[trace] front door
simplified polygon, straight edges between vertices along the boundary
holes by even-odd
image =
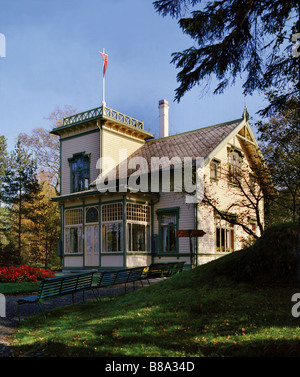
[[[85,228],[85,265],[88,266],[99,266],[99,225],[86,225]]]

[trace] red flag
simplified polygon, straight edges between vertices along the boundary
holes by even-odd
[[[108,62],[108,55],[104,53],[100,52],[101,56],[102,56],[104,65],[103,70],[103,78],[105,75]]]

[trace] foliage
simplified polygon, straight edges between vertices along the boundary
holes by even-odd
[[[5,170],[7,169],[8,163],[7,143],[6,139],[4,136],[0,136],[0,188],[5,174]],[[0,196],[0,200],[1,202],[1,198]]]
[[[243,85],[244,91],[251,94],[255,90],[264,90],[273,88],[282,89],[282,94],[273,101],[261,114],[267,115],[275,109],[282,108],[291,97],[296,95],[299,88],[298,61],[292,54],[292,47],[291,36],[300,30],[298,14],[300,6],[296,0],[257,1],[251,0],[231,0],[211,1],[201,7],[201,0],[158,0],[153,3],[156,10],[164,16],[170,15],[179,19],[179,24],[183,32],[189,35],[194,40],[195,45],[181,52],[172,53],[172,62],[181,70],[176,77],[180,85],[176,90],[175,99],[179,101],[185,93],[197,84],[207,84],[208,78],[215,75],[219,83],[214,92],[219,94],[228,86],[234,83],[238,75],[246,75]],[[195,5],[202,9],[194,10]],[[193,7],[191,12],[189,6]]]
[[[41,187],[41,192],[34,195],[31,203],[26,204],[26,208],[28,211],[28,215],[23,224],[23,233],[22,235],[27,253],[23,253],[23,259],[25,263],[32,264],[40,263],[47,267],[51,264],[54,258],[57,245],[60,235],[60,213],[57,204],[50,199],[55,195],[55,190],[48,180],[42,178],[44,177],[39,173],[39,180],[42,182]]]
[[[39,170],[42,170],[44,175],[47,175],[47,179],[53,186],[57,191],[59,186],[59,175],[60,177],[59,168],[59,138],[55,135],[50,134],[48,130],[41,128],[31,130],[33,131],[30,136],[22,132],[19,136],[19,140],[27,147],[32,151],[36,157],[38,164]]]
[[[297,107],[299,103],[295,97],[288,102],[285,110],[275,116],[264,122],[261,121],[257,123],[258,138],[264,158],[277,190],[274,195],[267,197],[271,202],[270,206],[275,205],[277,208],[277,213],[281,218],[296,221],[298,213],[297,213],[300,203],[300,172],[299,168],[300,154],[299,112]],[[268,98],[277,94],[269,93]],[[280,206],[282,209],[280,212]]]
[[[23,282],[33,282],[47,278],[53,277],[54,273],[49,270],[45,269],[41,269],[40,267],[30,267],[26,265],[16,266],[6,266],[0,267],[0,282],[18,283]]]
[[[20,133],[15,149],[8,157],[6,149],[6,140],[4,136],[0,136],[0,184],[1,192],[0,201],[2,200],[8,205],[0,208],[0,262],[14,264],[26,263],[31,264],[41,263],[47,266],[52,264],[54,260],[59,264],[56,257],[57,242],[60,236],[60,213],[57,204],[50,199],[58,195],[60,176],[59,139],[56,135],[50,134],[48,129],[38,128],[32,131],[31,135]],[[72,114],[77,111],[69,105],[61,109],[57,107],[47,118],[51,125],[51,129],[62,125],[63,118]]]
[[[59,146],[60,142],[58,136],[50,133],[48,129],[40,128],[32,129],[31,135],[24,133],[20,133],[19,139],[24,145],[30,149],[37,161],[39,172],[43,174],[47,180],[47,182],[55,188],[57,196],[59,191],[60,171],[60,148]],[[62,125],[63,118],[71,115],[77,112],[73,107],[66,105],[62,109],[58,107],[46,118],[50,123],[53,129]]]
[[[15,221],[10,223],[13,226],[17,234],[19,258],[21,258],[22,242],[21,243],[22,227],[22,219],[28,215],[25,205],[27,203],[31,203],[34,195],[40,191],[40,186],[36,177],[36,164],[29,153],[25,150],[19,141],[18,141],[13,152],[10,156],[9,165],[5,173],[1,188],[3,201],[10,206],[10,212]],[[21,259],[19,261],[20,264]]]

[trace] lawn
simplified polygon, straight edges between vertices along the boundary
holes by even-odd
[[[35,282],[28,282],[12,283],[8,283],[0,282],[0,293],[4,294],[5,295],[16,295],[29,294],[33,292],[33,291],[37,291],[39,286],[39,281]]]
[[[100,304],[92,301],[82,304],[61,308],[48,312],[46,323],[41,315],[32,318],[24,323],[16,332],[13,349],[16,356],[39,354],[46,356],[167,356],[272,356],[278,355],[295,356],[300,354],[300,333],[299,320],[291,315],[291,298],[295,291],[295,285],[282,283],[271,286],[263,284],[256,286],[249,284],[236,284],[225,279],[216,279],[212,282],[206,283],[199,279],[195,271],[190,271],[128,294],[113,298],[106,298]]]
[[[290,300],[293,294],[300,291],[299,283],[279,273],[271,262],[262,268],[255,277],[252,269],[252,279],[237,279],[237,275],[244,276],[241,269],[237,272],[238,260],[247,266],[248,275],[252,266],[251,261],[257,250],[252,251],[251,257],[247,257],[249,250],[243,250],[229,255],[218,260],[182,273],[150,286],[117,297],[105,298],[99,303],[92,301],[60,308],[47,312],[47,321],[40,315],[28,319],[16,330],[13,345],[13,355],[18,356],[40,355],[45,356],[143,356],[157,357],[162,356],[172,357],[183,356],[298,356],[300,352],[300,321],[290,313],[294,303]],[[288,258],[280,258],[280,269],[286,270],[291,261],[290,254]],[[228,269],[229,264],[234,267],[232,274]]]

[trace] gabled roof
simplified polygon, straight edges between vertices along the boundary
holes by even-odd
[[[160,159],[164,157],[170,160],[174,157],[176,157],[183,161],[184,157],[188,157],[192,158],[193,162],[200,157],[206,159],[227,139],[238,131],[243,123],[243,118],[207,127],[154,140],[149,140],[127,158],[127,162],[135,158],[144,158],[147,164],[146,170],[142,167],[139,168],[138,173],[141,174],[147,173],[149,168],[151,167],[151,159],[156,158]],[[119,179],[119,173],[122,162],[116,168],[116,179]],[[127,169],[127,176],[131,175],[137,169]],[[96,185],[96,180],[89,185],[92,187]]]
[[[242,119],[238,119],[232,121],[183,133],[174,135],[167,137],[148,141],[140,148],[128,157],[131,159],[137,157],[142,157],[146,159],[149,165],[152,156],[160,158],[165,156],[170,159],[173,157],[179,157],[181,160],[185,157],[190,157],[194,159],[198,157],[206,157],[237,127],[241,124]]]

